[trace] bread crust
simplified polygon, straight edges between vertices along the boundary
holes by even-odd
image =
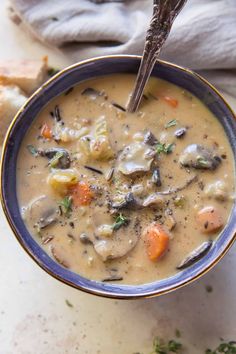
[[[44,60],[9,60],[7,61],[0,61],[0,84],[5,85],[13,84],[19,86],[25,93],[29,95],[39,87],[45,80],[47,76],[47,62]]]

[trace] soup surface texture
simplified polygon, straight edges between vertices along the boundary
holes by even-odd
[[[17,163],[17,180],[18,196],[23,218],[30,232],[52,258],[63,266],[90,279],[128,284],[142,284],[171,276],[204,257],[227,222],[233,202],[234,192],[234,166],[231,148],[221,125],[208,109],[194,96],[173,84],[154,78],[150,80],[138,112],[134,114],[126,113],[124,109],[136,77],[124,74],[104,77],[82,83],[56,98],[40,112],[30,127],[22,143]]]

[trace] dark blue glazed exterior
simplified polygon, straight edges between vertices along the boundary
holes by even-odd
[[[89,280],[62,267],[51,258],[45,252],[29,233],[21,217],[16,192],[16,164],[19,148],[27,130],[40,111],[49,101],[69,88],[85,80],[115,73],[137,73],[140,62],[140,56],[112,56],[97,58],[80,63],[65,69],[41,87],[30,99],[16,117],[6,137],[2,158],[1,175],[1,188],[3,208],[10,225],[19,242],[30,255],[43,269],[56,278],[76,288],[95,294],[108,297],[123,298],[133,298],[153,296],[163,294],[186,284],[199,277],[211,268],[226,252],[234,241],[236,232],[236,205],[234,205],[229,221],[210,251],[203,259],[187,269],[167,279],[142,285],[129,286],[103,283]],[[188,90],[206,104],[220,122],[227,135],[232,147],[235,161],[236,153],[236,121],[232,111],[219,93],[203,79],[194,73],[190,71],[165,62],[158,62],[154,68],[152,75],[166,80]]]

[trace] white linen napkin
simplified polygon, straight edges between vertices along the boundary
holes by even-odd
[[[59,48],[75,61],[99,55],[128,53],[133,54],[141,54],[144,44],[145,34],[152,12],[152,0],[146,0],[34,0],[10,0],[11,5],[17,15],[28,29],[43,42]],[[188,0],[187,4],[174,23],[171,33],[161,53],[160,57],[173,62],[197,70],[217,70],[208,75],[217,86],[236,96],[236,0]]]

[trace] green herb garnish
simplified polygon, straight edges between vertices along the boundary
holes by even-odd
[[[182,354],[184,349],[181,343],[178,342],[174,340],[164,341],[164,340],[157,337],[157,338],[154,339],[152,352],[149,354],[168,354],[175,353]],[[236,341],[231,341],[227,342],[223,342],[214,350],[209,349],[205,350],[204,354],[236,354]],[[179,330],[176,330],[175,335],[176,333],[176,337],[180,337],[181,335]]]
[[[227,343],[221,343],[215,350],[207,349],[205,352],[205,354],[218,354],[222,353],[227,354],[236,354],[236,343],[235,341],[231,341]]]
[[[177,353],[181,353],[180,351],[182,348],[182,344],[173,340],[171,340],[166,343],[162,340],[158,338],[156,338],[153,343],[153,350],[151,354],[162,354]]]
[[[38,156],[38,152],[36,148],[32,145],[28,144],[30,145],[27,145],[27,150],[34,156]]]
[[[66,215],[65,216],[69,217],[69,216],[72,211],[72,204],[73,200],[71,196],[67,196],[63,198],[61,202],[59,202],[59,206],[61,206],[61,208],[62,212]]]
[[[184,208],[186,201],[185,197],[183,196],[176,196],[178,197],[174,198],[173,202],[176,207],[180,208]]]
[[[67,299],[66,298],[65,302],[67,306],[73,308],[73,304]]]
[[[199,156],[198,158],[197,156],[197,163],[199,167],[207,167],[209,164],[209,162],[205,159],[203,157]]]
[[[171,120],[165,125],[165,128],[169,128],[173,126],[177,125],[177,120],[175,119]]]
[[[158,154],[163,153],[168,154],[172,152],[174,147],[174,146],[173,142],[172,144],[165,145],[167,144],[163,143],[165,144],[159,143],[156,145],[156,150]]]
[[[181,333],[179,329],[176,329],[175,332],[176,337],[179,338],[181,337]]]
[[[48,69],[47,73],[49,77],[52,77],[60,71],[60,70],[52,67]]]
[[[60,161],[60,160],[64,155],[64,153],[62,152],[57,152],[54,156],[49,162],[49,166],[52,167],[52,168],[57,166]]]
[[[174,340],[170,340],[168,343],[168,350],[171,352],[175,353],[179,353],[180,349],[182,349],[182,344],[178,342],[177,342]]]
[[[123,226],[127,225],[129,221],[121,212],[119,215],[120,216],[117,216],[114,223],[112,227],[114,229],[112,230],[117,230],[121,228]]]

